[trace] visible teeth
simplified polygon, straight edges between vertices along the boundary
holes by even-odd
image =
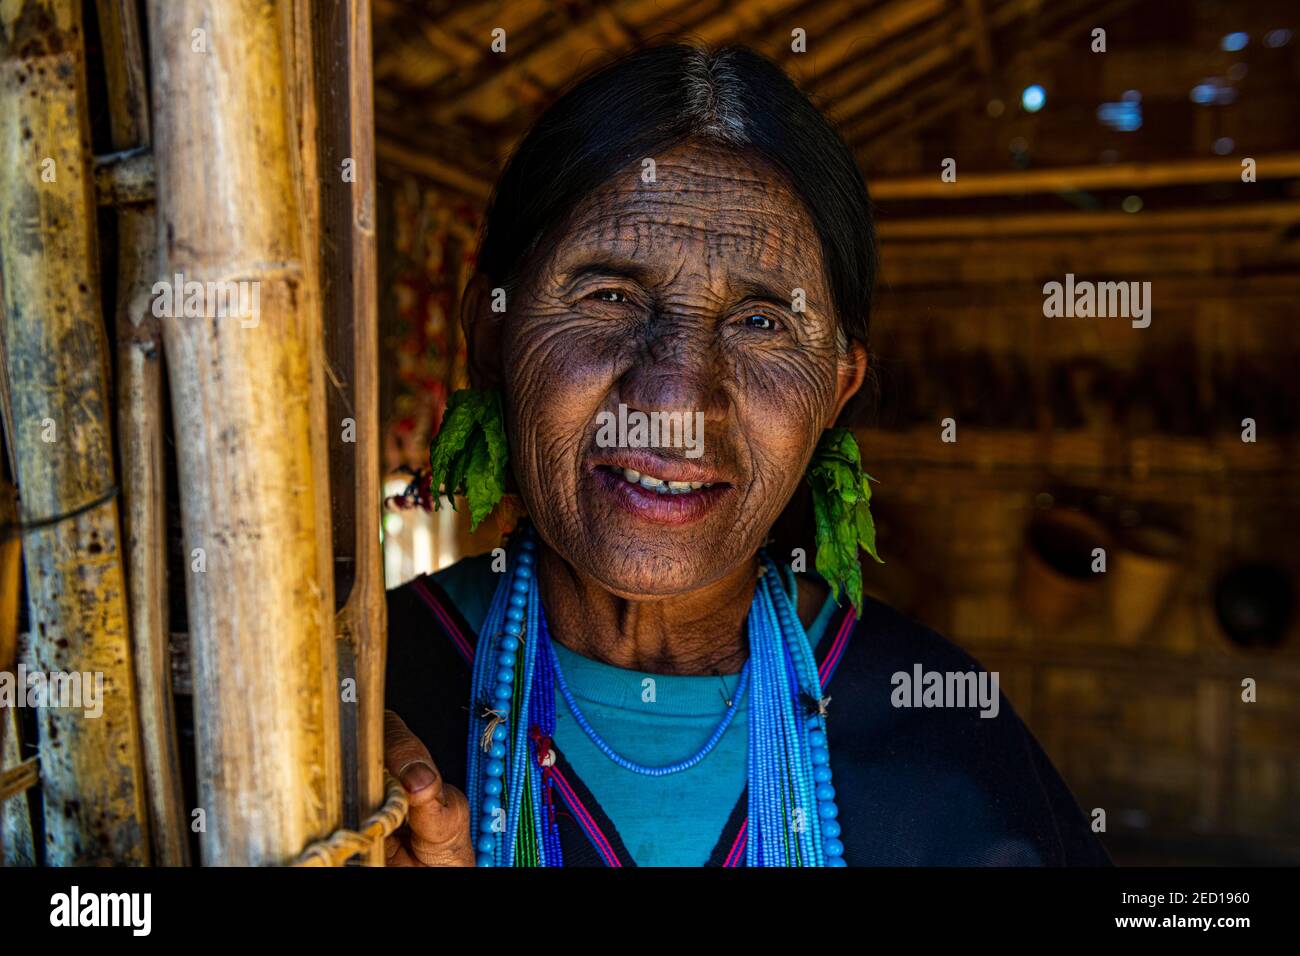
[[[682,494],[712,487],[712,483],[707,483],[695,481],[670,481],[639,472],[633,469],[624,468],[621,475],[630,483],[637,484],[646,489],[659,493]]]

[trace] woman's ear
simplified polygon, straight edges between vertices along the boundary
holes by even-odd
[[[838,360],[837,375],[837,393],[829,419],[822,427],[827,428],[833,427],[840,414],[847,403],[860,389],[865,379],[869,363],[867,348],[859,341],[851,340],[848,349]]]
[[[468,374],[470,386],[476,389],[500,386],[501,378],[500,347],[500,324],[504,314],[491,310],[493,291],[487,277],[476,272],[466,287],[460,302],[460,324],[466,342]]]

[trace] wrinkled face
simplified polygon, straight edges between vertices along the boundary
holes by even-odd
[[[655,182],[644,182],[639,160],[587,199],[516,290],[498,332],[513,466],[528,512],[544,539],[571,564],[622,597],[643,598],[681,593],[715,582],[753,556],[795,490],[821,433],[857,385],[850,360],[837,346],[837,325],[816,231],[796,195],[765,165],[717,147],[684,144],[656,158]]]

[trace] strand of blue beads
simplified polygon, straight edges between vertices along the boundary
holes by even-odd
[[[499,639],[478,650],[480,654],[496,655],[484,669],[483,681],[476,681],[476,693],[491,680],[491,707],[501,719],[495,726],[481,769],[482,778],[476,863],[480,866],[502,865],[507,862],[508,854],[504,836],[507,832],[508,815],[501,804],[505,791],[511,704],[514,677],[517,666],[535,560],[535,545],[531,535],[526,532],[516,555]],[[471,738],[471,748],[477,741]]]

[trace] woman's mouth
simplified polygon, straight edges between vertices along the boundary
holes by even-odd
[[[706,488],[713,487],[713,483],[708,483],[692,481],[674,481],[658,478],[649,474],[643,474],[630,468],[620,470],[624,480],[630,483],[660,494],[681,494]],[[613,473],[620,473],[616,466],[597,466],[609,469]]]
[[[733,488],[728,482],[698,480],[688,477],[677,465],[663,465],[660,470],[669,474],[663,477],[653,472],[654,462],[643,464],[645,470],[613,464],[597,464],[591,470],[597,490],[624,510],[642,519],[660,524],[681,525],[699,520],[712,511]]]

